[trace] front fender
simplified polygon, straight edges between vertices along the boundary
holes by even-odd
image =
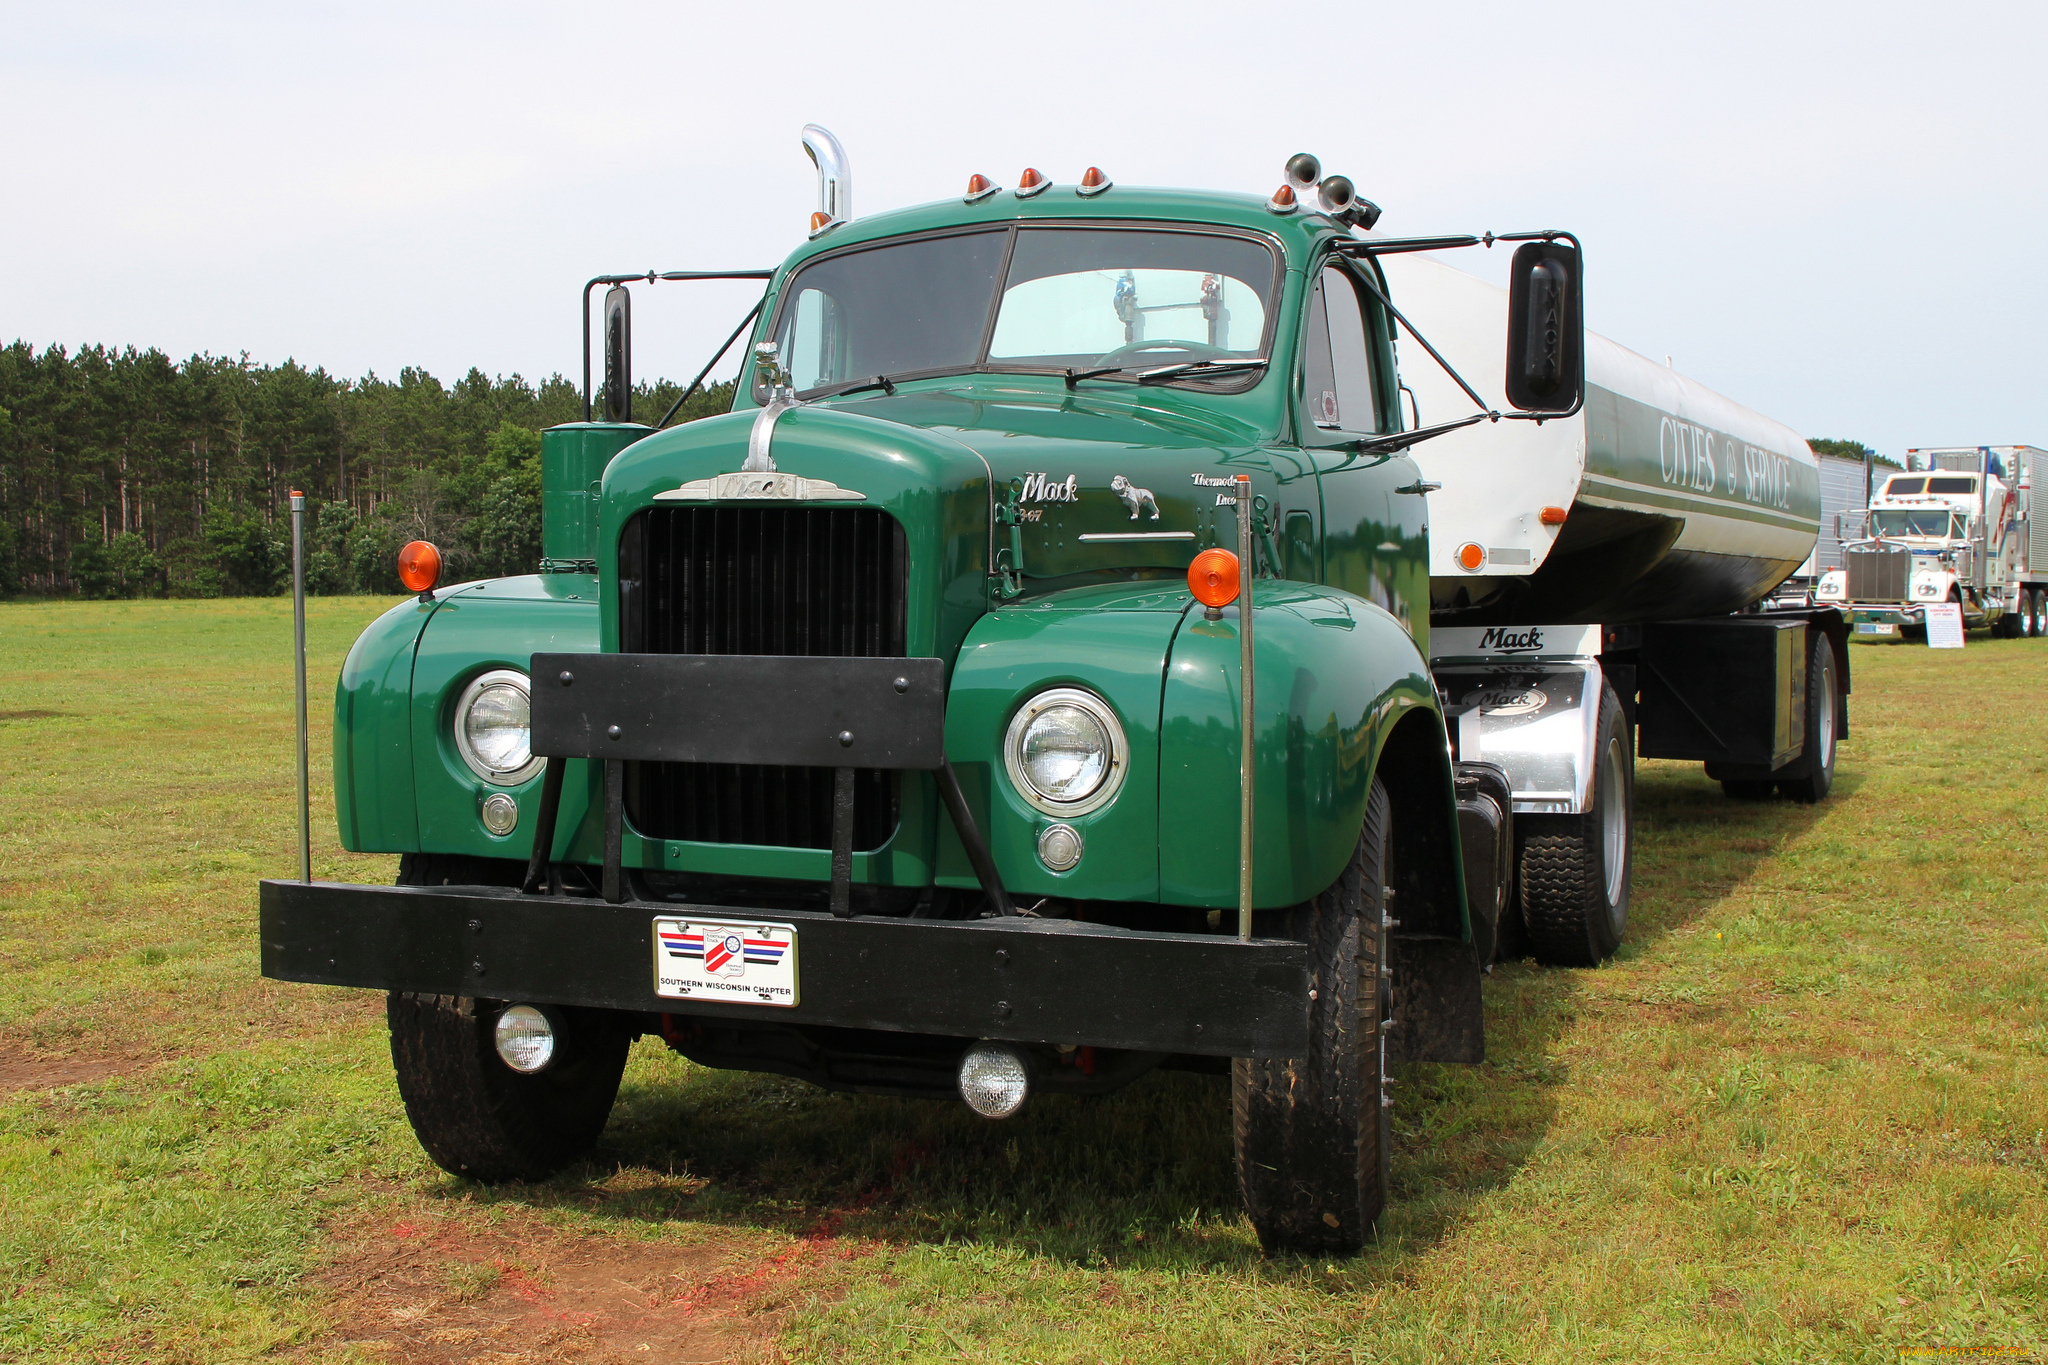
[[[1392,729],[1414,711],[1430,713],[1411,722],[1432,729],[1443,770],[1428,797],[1422,819],[1438,819],[1435,809],[1450,790],[1448,747],[1426,661],[1401,623],[1381,607],[1336,588],[1262,579],[1255,588],[1256,724],[1254,903],[1262,909],[1297,904],[1335,881],[1356,850],[1371,781]],[[1160,900],[1172,904],[1226,908],[1238,904],[1240,749],[1238,718],[1240,683],[1237,608],[1230,607],[1216,622],[1191,609],[1175,641],[1164,681],[1160,730]]]
[[[548,574],[467,585],[444,592],[419,640],[412,672],[410,717],[412,806],[416,811],[419,851],[524,860],[530,853],[542,779],[539,772],[519,786],[499,787],[477,778],[460,756],[453,741],[453,709],[465,686],[480,673],[500,667],[528,672],[534,652],[597,652],[599,627],[596,577],[582,574]],[[557,857],[593,862],[601,859],[601,820],[586,818],[593,805],[601,812],[601,788],[590,763],[570,762],[557,823]],[[502,789],[518,802],[521,816],[510,834],[495,837],[482,826],[479,810],[485,797]]]
[[[1915,605],[1946,602],[1957,589],[1959,581],[1957,575],[1951,570],[1933,569],[1914,572],[1910,577],[1908,600]],[[1933,585],[1933,592],[1924,591],[1924,585]]]
[[[1042,897],[1149,902],[1158,899],[1158,724],[1162,675],[1189,594],[1182,588],[1140,583],[1075,588],[1001,608],[982,616],[968,633],[952,671],[946,719],[946,749],[984,831],[1005,887],[1024,903]],[[1086,688],[1110,704],[1124,728],[1128,745],[1127,769],[1115,800],[1092,813],[1067,819],[1082,835],[1085,851],[1080,863],[1067,872],[1053,872],[1038,860],[1035,846],[1039,833],[1056,818],[1036,810],[1019,795],[1005,771],[1002,746],[1012,716],[1033,695],[1056,685]],[[949,823],[940,836],[939,883],[970,888],[977,884]]]

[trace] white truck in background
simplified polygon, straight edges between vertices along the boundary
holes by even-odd
[[[1821,506],[1820,526],[1812,554],[1775,591],[1770,600],[1774,607],[1806,607],[1816,605],[1819,582],[1824,574],[1844,568],[1843,547],[1850,540],[1859,538],[1875,487],[1882,483],[1886,473],[1867,458],[1859,460],[1817,452]]]
[[[2048,636],[2048,514],[2033,516],[2031,503],[2035,471],[2048,452],[2026,445],[1909,449],[1906,470],[1890,474],[1872,494],[1861,535],[1844,544],[1842,568],[1823,573],[1815,595],[1817,602],[1843,607],[1858,635],[1924,638],[1928,606],[1945,602],[1960,605],[1966,628],[1987,628],[2004,638]]]

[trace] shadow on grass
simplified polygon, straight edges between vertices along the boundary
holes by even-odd
[[[1224,1077],[1158,1072],[1106,1098],[1039,1097],[1012,1120],[991,1124],[957,1104],[837,1094],[776,1077],[706,1071],[662,1054],[646,1041],[592,1162],[546,1186],[508,1188],[486,1196],[539,1206],[571,1206],[608,1218],[754,1227],[924,1245],[969,1241],[1075,1264],[1292,1273],[1284,1264],[1265,1270],[1238,1203],[1229,1130],[1229,1083]],[[1371,1279],[1397,1274],[1515,1176],[1548,1133],[1569,1069],[1551,1056],[1582,991],[1583,972],[1522,963],[1499,966],[1486,985],[1488,1061],[1480,1067],[1412,1066],[1397,1086],[1395,1196],[1383,1239],[1359,1268]],[[1631,926],[1622,956],[1630,958],[1708,910],[1819,818],[1822,810],[1785,801],[1732,802],[1695,770],[1647,769],[1637,787],[1638,837]],[[1836,800],[1853,795],[1858,779],[1845,772]]]

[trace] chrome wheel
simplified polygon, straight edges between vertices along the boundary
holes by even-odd
[[[1628,763],[1619,738],[1610,739],[1604,758],[1601,822],[1607,902],[1617,908],[1622,904],[1628,873],[1627,845],[1629,836]]]

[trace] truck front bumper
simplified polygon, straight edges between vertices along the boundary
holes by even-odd
[[[1885,604],[1881,605],[1857,605],[1847,609],[1846,614],[1854,633],[1865,634],[1892,633],[1903,626],[1919,626],[1924,624],[1924,609],[1918,606]],[[1865,630],[1865,626],[1890,628],[1886,630]]]
[[[573,898],[486,887],[397,887],[264,880],[260,892],[261,963],[265,977],[318,984],[666,1014],[1229,1057],[1288,1058],[1306,1052],[1310,979],[1306,945],[1297,941],[1138,931],[1071,921],[1024,918],[942,921]],[[793,927],[798,943],[798,1004],[788,1007],[669,998],[655,993],[655,920],[680,916],[775,922]]]

